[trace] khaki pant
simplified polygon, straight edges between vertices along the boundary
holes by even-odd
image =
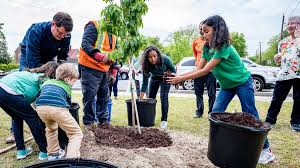
[[[47,150],[48,150],[48,154],[57,154],[59,150],[58,133],[58,126],[63,130],[66,132],[67,136],[69,139],[69,143],[67,147],[67,151],[66,158],[79,158],[80,156],[80,149],[81,143],[83,136],[83,134],[78,124],[72,116],[67,108],[56,107],[52,106],[38,106],[37,105],[36,110],[39,116],[46,126],[46,136],[48,145]]]

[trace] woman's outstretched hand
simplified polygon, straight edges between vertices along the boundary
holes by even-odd
[[[174,77],[167,77],[167,80],[166,80],[169,84],[173,84],[174,85],[180,83],[182,80],[183,82],[182,76],[176,76]]]

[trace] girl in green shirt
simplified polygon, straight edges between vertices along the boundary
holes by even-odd
[[[254,95],[254,90],[252,84],[252,78],[249,71],[245,67],[242,62],[238,53],[230,43],[230,33],[223,18],[217,15],[215,15],[208,18],[202,22],[202,32],[206,43],[204,47],[203,54],[197,69],[189,73],[182,76],[171,77],[167,81],[172,84],[176,84],[182,81],[203,76],[212,71],[219,82],[221,89],[218,94],[213,107],[212,112],[225,112],[228,105],[235,95],[239,96],[243,112],[247,112],[257,118],[259,117],[255,104]],[[268,139],[266,140],[261,154],[259,159],[259,163],[266,164],[275,159],[273,154],[269,147]]]

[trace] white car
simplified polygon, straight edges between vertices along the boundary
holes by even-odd
[[[274,67],[266,66],[259,65],[250,60],[245,58],[241,58],[244,64],[251,73],[253,80],[253,86],[255,91],[261,91],[262,89],[269,88],[273,88],[277,79],[276,75],[279,70],[279,68],[278,67]],[[177,75],[180,75],[193,70],[194,69],[195,69],[194,63],[195,65],[195,58],[193,57],[185,57],[176,65],[176,69]],[[181,84],[184,90],[193,90],[194,88],[194,83],[193,78],[189,80],[183,81]]]

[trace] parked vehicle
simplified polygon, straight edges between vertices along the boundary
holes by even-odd
[[[127,80],[129,77],[128,73],[129,75],[129,69],[128,65],[122,65],[124,66],[120,67],[119,71],[119,75],[120,79],[125,80]]]
[[[244,64],[251,73],[253,80],[253,86],[255,91],[261,91],[262,89],[273,88],[277,79],[276,76],[279,69],[278,67],[274,67],[266,66],[259,65],[250,60],[245,58],[241,58]],[[193,70],[195,69],[194,63],[195,65],[195,58],[193,57],[185,57],[176,65],[176,69],[177,75],[180,75]],[[184,90],[193,90],[194,88],[194,82],[191,78],[190,80],[183,81],[181,84]]]
[[[7,75],[7,72],[0,70],[0,78],[1,78],[6,75]]]

